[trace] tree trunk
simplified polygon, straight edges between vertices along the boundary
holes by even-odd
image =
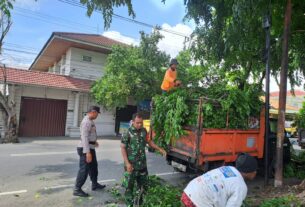
[[[290,33],[291,15],[292,6],[291,5],[291,0],[287,0],[287,1],[284,24],[284,30],[282,50],[281,70],[280,75],[280,88],[279,101],[278,118],[277,133],[276,156],[275,176],[274,185],[276,187],[281,187],[283,184],[283,145],[285,133],[284,134],[285,124],[285,117],[286,103],[287,83],[288,61],[288,55],[289,37]]]
[[[18,127],[17,118],[14,101],[6,97],[6,92],[2,91],[1,93],[0,91],[0,104],[3,111],[2,115],[4,126],[3,124],[4,130],[4,136],[1,141],[3,143],[17,143],[19,142],[18,137]],[[6,89],[7,85],[5,82],[4,86],[5,85],[4,89]],[[14,96],[14,92],[11,93],[13,93],[12,96]]]
[[[17,143],[19,142],[17,132],[17,117],[15,113],[13,116],[8,117],[7,130],[5,133],[4,139],[4,143]]]
[[[17,126],[17,119],[15,111],[15,104],[13,100],[10,100],[10,97],[7,97],[7,90],[6,90],[8,86],[7,81],[7,77],[5,63],[1,68],[3,75],[3,91],[0,91],[0,107],[3,111],[3,117],[2,115],[4,126],[3,124],[4,130],[4,138],[3,136],[1,140],[0,138],[0,143],[3,142],[7,143],[10,142],[14,143],[18,142],[17,131],[18,131]],[[11,8],[4,3],[1,8],[0,13],[0,31],[1,29],[0,36],[0,54],[1,56],[2,52],[3,41],[10,28],[12,24],[10,17],[10,12]],[[13,94],[12,98],[14,96],[14,92]],[[3,11],[8,10],[5,12]],[[3,0],[2,3],[3,4]]]

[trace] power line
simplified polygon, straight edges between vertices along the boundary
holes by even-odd
[[[157,26],[140,21],[129,18],[113,13],[113,15],[112,16],[119,19],[133,23],[143,26],[158,30],[162,31],[176,35],[187,38],[189,38],[189,36],[185,35],[185,34],[163,28],[161,28]],[[86,7],[80,3],[72,0],[57,0],[63,3],[69,4],[73,6],[76,6],[80,8],[86,9]],[[97,11],[95,12],[101,13],[101,11]]]
[[[11,53],[10,51],[6,51],[6,50],[2,52],[2,56],[8,55],[9,56],[13,56],[17,58],[22,59],[26,61],[33,61],[33,58],[24,56],[24,55],[19,54],[15,52]]]
[[[8,51],[21,53],[34,55],[38,55],[39,53],[39,49],[37,48],[30,47],[18,44],[12,43],[6,43],[3,45],[8,47],[1,48]],[[182,49],[180,47],[169,44],[166,42],[162,42],[161,45],[165,45],[170,46],[171,49],[175,49],[178,50]],[[44,55],[46,57],[50,57],[52,58],[56,56]],[[134,39],[133,37],[129,37],[129,38],[133,38]],[[18,49],[15,48],[17,47]]]
[[[5,48],[6,47],[2,48],[3,50],[15,52],[23,53],[28,54],[36,55],[39,53],[33,52],[22,50],[15,49]]]
[[[86,25],[80,24],[66,19],[59,17],[51,16],[43,13],[35,12],[34,12],[30,10],[17,7],[15,12],[19,12],[18,14],[25,17],[30,18],[49,23],[62,26],[69,27],[79,30],[79,27],[74,27],[70,25],[64,24],[61,21],[70,22],[77,25],[82,25],[88,28],[90,27],[93,28],[93,27]],[[138,24],[152,28],[156,29],[154,26],[143,22],[138,21],[128,18],[115,14],[114,15],[115,17],[131,22],[135,22]],[[58,0],[58,1],[82,8],[86,8],[84,6],[77,2],[69,0]],[[160,31],[164,31],[170,33],[174,35],[178,35],[185,38],[185,42],[187,42],[190,38],[180,33],[162,28]],[[59,23],[58,20],[49,21],[53,18],[61,20],[60,21]],[[132,37],[124,35],[124,36],[137,40],[137,38]],[[32,15],[33,16],[28,16],[28,15]],[[174,48],[176,48],[175,45]],[[168,45],[170,44],[165,44]]]
[[[80,28],[79,27],[75,27],[68,24],[59,23],[51,20],[40,18],[42,17],[37,17],[21,13],[17,11],[13,11],[13,13],[16,13],[14,14],[22,16],[24,17],[33,19],[38,20],[43,22],[52,24],[57,25],[62,27],[66,27],[71,28],[76,30],[80,30]],[[82,30],[84,31],[88,31],[92,32],[94,30],[84,29]]]
[[[39,49],[40,48],[36,48],[25,45],[15,44],[17,43],[4,42],[4,46],[5,45],[13,47],[15,47],[31,50],[38,51]]]
[[[75,23],[73,24],[79,24],[78,23],[65,19],[58,17],[47,15],[42,13],[32,12],[31,10],[19,8],[25,11],[30,11],[25,13],[22,11],[18,11],[18,8],[16,11],[12,11],[16,14],[24,17],[33,19],[48,23],[60,26],[69,27],[78,30],[81,28],[79,27],[74,27],[70,25],[62,23],[63,22],[53,20],[53,21],[49,19],[55,18],[62,19],[62,21],[71,22]],[[138,38],[130,36],[124,35],[123,36],[136,40],[137,42],[138,40]],[[97,30],[91,29],[85,30],[87,31],[95,31]],[[84,26],[89,27],[93,28],[93,27],[86,25]],[[78,25],[82,26],[84,24],[80,24]],[[95,29],[99,30],[96,28],[95,28]],[[47,19],[45,18],[48,17]]]
[[[32,11],[32,10],[19,7],[15,7],[14,10],[14,11],[18,11],[24,14],[29,14],[35,16],[40,17],[47,20],[52,19],[55,21],[64,22],[71,24],[73,24],[77,26],[87,27],[89,29],[97,31],[98,28],[90,25],[84,24],[77,22],[66,19],[61,17],[53,16],[43,13],[35,11]]]
[[[3,47],[3,52],[4,50],[3,56],[8,56],[18,62],[33,62],[34,58],[26,57],[21,55],[15,54],[18,53],[33,56],[35,56],[39,54],[38,52],[33,52],[33,50],[29,51],[30,50],[21,50],[13,48]],[[39,62],[46,63],[48,63],[49,64],[51,60],[55,59],[53,58],[58,58],[57,56],[45,55],[43,55],[44,58],[39,60]],[[73,58],[71,61],[74,61],[72,62],[83,64],[84,62],[80,60],[77,60]],[[14,57],[16,56],[20,58],[18,58]],[[13,52],[13,54],[11,53],[8,52]],[[51,59],[49,62],[48,59]],[[93,62],[92,64],[94,64]]]

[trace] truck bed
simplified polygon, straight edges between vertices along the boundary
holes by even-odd
[[[211,129],[203,129],[202,135],[201,135],[199,143],[199,160],[198,164],[203,165],[207,161],[215,161],[234,162],[239,152],[248,153],[258,158],[263,158],[264,134],[260,129],[242,130]],[[196,148],[197,150],[196,133],[193,131],[187,131],[187,135],[181,137],[173,143],[170,147],[169,154],[179,154],[185,156],[185,159],[196,159]]]

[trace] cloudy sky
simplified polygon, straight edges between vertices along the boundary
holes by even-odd
[[[5,40],[2,59],[8,65],[23,68],[28,68],[53,31],[62,32],[72,32],[101,34],[114,39],[130,44],[138,44],[140,36],[138,32],[143,31],[150,33],[152,28],[140,25],[117,18],[113,18],[111,26],[107,31],[104,30],[103,19],[101,13],[95,13],[89,18],[86,14],[86,9],[74,5],[80,1],[78,0],[16,0],[12,14],[13,24]],[[134,8],[136,15],[135,20],[143,22],[152,25],[157,25],[179,35],[161,31],[164,38],[159,44],[159,48],[174,57],[182,50],[184,39],[181,35],[189,36],[193,29],[192,22],[183,22],[184,12],[183,0],[167,0],[166,4],[161,3],[161,0],[133,0]],[[114,13],[128,18],[127,8],[122,7],[114,10]]]
[[[130,44],[138,44],[140,36],[138,32],[143,31],[150,33],[152,28],[137,24],[114,17],[110,28],[106,31],[104,30],[103,19],[101,13],[95,13],[89,18],[86,14],[86,9],[77,6],[79,0],[15,0],[14,10],[12,12],[12,18],[13,24],[5,40],[1,60],[3,62],[10,66],[25,69],[29,67],[43,46],[54,31],[61,32],[91,33],[96,34],[101,34],[114,39]],[[161,3],[161,0],[132,0],[136,16],[135,20],[146,23],[150,25],[157,25],[172,33],[161,31],[164,37],[158,46],[162,50],[174,57],[182,50],[184,39],[183,35],[188,36],[192,33],[194,26],[194,22],[184,22],[185,8],[183,4],[183,0],[166,0],[166,4]],[[114,9],[114,13],[128,18],[127,8],[123,7]],[[271,82],[271,92],[279,89],[273,79]]]

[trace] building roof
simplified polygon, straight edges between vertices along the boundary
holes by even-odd
[[[58,32],[54,32],[53,35],[54,35],[65,38],[77,40],[102,46],[107,47],[108,47],[110,50],[113,45],[118,45],[118,44],[122,45],[126,45],[124,43],[117,41],[101,35],[95,34],[90,34],[76,33]]]
[[[277,100],[270,100],[270,104],[272,109],[278,109],[279,107],[279,101]],[[297,107],[292,106],[286,103],[286,110],[298,112],[299,108]]]
[[[278,112],[279,104],[279,100],[277,99],[271,99],[269,100],[270,108],[270,114],[277,114]],[[300,108],[291,105],[287,103],[286,104],[286,114],[294,114],[298,113],[299,109]],[[262,96],[260,97],[263,102],[265,102],[265,96]]]
[[[73,78],[73,77],[54,74],[43,72],[34,71],[12,68],[6,68],[7,82],[13,84],[25,85],[43,87],[62,89],[68,90],[85,92],[89,92],[91,87],[92,81],[88,80]],[[4,80],[4,71],[3,67],[0,67],[0,81],[3,82]]]
[[[65,32],[53,32],[51,36],[45,44],[40,52],[32,64],[29,69],[32,70],[44,71],[48,71],[48,68],[52,66],[61,59],[63,55],[65,55],[69,48],[73,47],[76,48],[108,54],[111,52],[111,47],[114,45],[127,45],[123,43],[98,34],[69,33]]]
[[[305,91],[301,90],[294,90],[295,97],[296,96],[305,96]],[[279,91],[274,91],[276,92],[271,92],[270,95],[270,97],[278,97],[279,95]],[[287,96],[293,96],[293,95],[290,90],[288,91],[287,92]]]

